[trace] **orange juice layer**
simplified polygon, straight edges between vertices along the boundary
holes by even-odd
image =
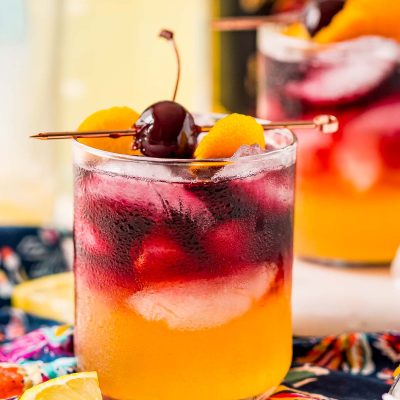
[[[400,191],[398,185],[392,184],[386,184],[378,185],[365,192],[357,192],[347,187],[347,189],[333,179],[310,179],[299,184],[296,197],[295,228],[295,248],[298,256],[325,259],[344,260],[348,262],[389,263],[393,258],[397,248],[400,244]]]
[[[274,389],[285,376],[291,361],[291,329],[290,298],[288,288],[284,286],[266,295],[241,315],[222,325],[192,330],[172,329],[165,322],[145,320],[128,306],[127,297],[122,293],[103,293],[86,287],[83,281],[78,279],[76,349],[79,355],[79,367],[85,370],[94,370],[98,372],[103,395],[113,399],[126,400],[173,400],[224,400],[245,399]],[[186,302],[192,302],[189,297]]]

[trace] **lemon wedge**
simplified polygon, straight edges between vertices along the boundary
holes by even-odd
[[[102,397],[96,372],[81,372],[56,378],[35,386],[24,392],[20,399],[21,400],[85,400],[102,400]]]

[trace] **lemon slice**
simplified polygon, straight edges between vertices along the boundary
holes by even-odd
[[[102,396],[100,391],[97,374],[96,372],[81,372],[56,378],[35,386],[24,392],[20,399],[21,400],[85,400],[102,400]]]
[[[393,377],[398,377],[396,376],[400,375],[400,364],[399,367],[395,370],[393,375],[395,376]]]
[[[67,272],[43,277],[31,280],[20,284],[15,287],[12,297],[12,303],[14,307],[19,308],[26,312],[45,318],[67,323],[72,324],[74,319],[74,291],[73,276],[72,272]]]
[[[132,127],[139,117],[139,114],[128,107],[114,107],[107,109],[98,111],[92,114],[82,122],[78,129],[78,132],[104,130],[124,130]],[[139,155],[140,151],[131,149],[133,140],[133,136],[125,136],[118,138],[84,138],[78,139],[78,141],[92,147],[102,150],[120,154],[135,155]]]

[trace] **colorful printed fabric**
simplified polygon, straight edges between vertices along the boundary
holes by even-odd
[[[76,360],[73,353],[73,329],[69,326],[59,326],[56,322],[34,317],[9,307],[10,295],[15,284],[27,279],[65,271],[71,268],[68,256],[71,252],[71,235],[47,229],[28,228],[0,227],[0,399],[9,399],[19,395],[27,388],[52,378],[76,371]],[[352,333],[320,338],[295,338],[293,348],[293,365],[283,383],[269,399],[273,400],[379,400],[393,382],[393,371],[400,362],[400,333],[388,332],[380,334]]]
[[[0,346],[0,399],[6,399],[18,396],[25,390],[35,385],[53,378],[76,371],[76,360],[73,353],[73,330],[71,326],[62,325],[60,326],[47,326],[32,331],[11,341],[4,341]],[[7,330],[7,326],[3,326],[3,330]]]
[[[363,333],[352,333],[320,338],[294,338],[294,358],[293,365],[284,382],[269,399],[273,400],[379,400],[393,382],[393,373],[400,360],[400,333],[367,334]],[[15,325],[15,318],[10,318],[8,324],[0,325],[2,331],[25,332],[33,327],[43,326],[12,340],[4,339],[0,345],[0,398],[4,399],[19,395],[27,388],[44,381],[76,370],[76,360],[73,353],[73,329],[69,326],[49,325],[43,320],[38,320],[33,323],[33,318],[11,309],[3,310],[3,314],[18,314],[20,327],[11,329],[6,325]],[[4,316],[0,321],[7,320]]]
[[[67,232],[62,232],[51,229],[46,229],[30,227],[0,227],[0,306],[9,305],[11,294],[14,286],[19,283],[28,279],[56,273],[63,272],[71,269],[71,263],[67,256],[72,253],[72,243],[71,234]]]

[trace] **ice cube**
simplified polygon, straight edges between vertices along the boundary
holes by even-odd
[[[323,135],[318,131],[314,129],[303,129],[297,134],[298,142],[299,156],[297,160],[298,179],[300,183],[303,179],[307,179],[309,176],[313,177],[317,174],[324,173],[331,167],[331,162],[334,145],[334,135]],[[341,127],[343,127],[342,123],[344,119],[341,119]]]
[[[338,149],[335,154],[335,161],[342,177],[345,181],[349,182],[356,191],[361,193],[370,190],[378,181],[381,175],[382,169],[382,164],[380,156],[378,152],[378,148],[375,141],[369,140],[367,141],[373,143],[367,148],[364,141],[364,151],[354,151],[350,148],[346,149],[344,145],[339,148]]]
[[[143,180],[130,178],[122,176],[117,176],[102,174],[97,174],[86,186],[86,195],[89,195],[93,201],[100,202],[105,200],[113,202],[116,204],[132,204],[139,208],[147,208],[156,196],[150,182]]]
[[[397,96],[391,96],[368,107],[362,113],[358,114],[342,127],[342,139],[335,148],[334,155],[335,166],[345,180],[351,183],[356,190],[362,192],[368,190],[378,182],[386,165],[392,165],[398,161],[398,155],[392,156],[396,148],[396,137],[400,120],[400,98]],[[394,134],[393,138],[390,134]]]
[[[231,158],[233,159],[237,159],[241,157],[251,156],[260,154],[265,153],[265,150],[261,148],[258,144],[253,144],[251,145],[243,145],[239,147],[239,148],[234,154]]]
[[[291,138],[292,136],[289,130],[280,128],[278,129],[269,129],[265,134],[266,147],[267,151],[275,150],[277,149],[281,149],[285,147],[291,142]]]
[[[286,88],[288,95],[313,104],[322,105],[345,103],[359,99],[378,87],[381,83],[393,73],[398,63],[399,51],[397,44],[391,40],[372,37],[365,37],[338,44],[332,48],[318,53],[308,67],[308,73],[304,80],[290,82]]]
[[[180,177],[173,173],[173,168],[166,165],[155,163],[150,165],[145,161],[128,162],[124,162],[112,160],[109,160],[101,164],[101,168],[104,172],[130,177],[137,179],[152,181],[154,180],[171,181],[181,181]]]
[[[212,216],[206,204],[193,193],[187,190],[184,184],[173,184],[166,182],[154,182],[152,185],[153,190],[157,197],[157,201],[159,202],[160,211],[163,213],[168,212],[168,210],[174,210],[186,215],[195,218],[201,217],[205,220],[212,218]]]
[[[171,237],[165,230],[159,230],[156,232],[152,232],[143,240],[140,252],[138,254],[135,261],[135,270],[139,275],[140,279],[145,282],[166,280],[185,275],[190,272],[191,261],[178,242]]]
[[[74,232],[77,244],[86,251],[90,253],[102,255],[106,255],[110,253],[111,249],[111,245],[108,241],[106,237],[102,234],[98,228],[89,222],[84,219],[80,214],[75,218],[74,227]]]
[[[293,202],[294,192],[294,168],[283,168],[257,174],[257,175],[247,177],[243,179],[235,179],[230,182],[230,187],[232,191],[238,198],[247,200],[248,204],[253,205],[254,208],[268,212],[275,212],[287,210]]]
[[[248,219],[235,219],[218,223],[206,232],[204,236],[204,247],[208,252],[211,264],[223,263],[230,266],[234,266],[243,263],[243,259],[249,260],[250,256],[249,241],[249,237],[254,231],[248,227],[249,223]]]
[[[159,181],[148,181],[140,179],[135,179],[123,176],[101,175],[96,175],[96,179],[87,184],[86,189],[86,195],[89,195],[95,202],[110,201],[122,207],[127,206],[134,206],[138,211],[143,210],[147,212],[151,212],[154,219],[164,219],[167,215],[169,211],[174,210],[194,217],[211,218],[211,214],[205,204],[197,197],[189,191],[185,190],[185,185],[181,183],[174,183]]]
[[[228,323],[249,311],[253,305],[265,295],[273,284],[276,278],[278,267],[274,264],[265,264],[248,268],[227,277],[219,277],[211,279],[202,279],[183,282],[171,282],[166,285],[158,287],[149,287],[137,292],[128,299],[128,304],[132,309],[146,320],[155,322],[159,321],[167,324],[169,328],[179,330],[196,330],[217,327]]]
[[[255,174],[261,170],[265,169],[264,160],[256,160],[252,157],[248,159],[244,157],[255,156],[265,153],[265,152],[257,143],[252,145],[242,145],[234,154],[231,158],[233,163],[227,165],[222,168],[213,176],[213,180],[218,180],[222,178],[233,178],[244,177]]]

